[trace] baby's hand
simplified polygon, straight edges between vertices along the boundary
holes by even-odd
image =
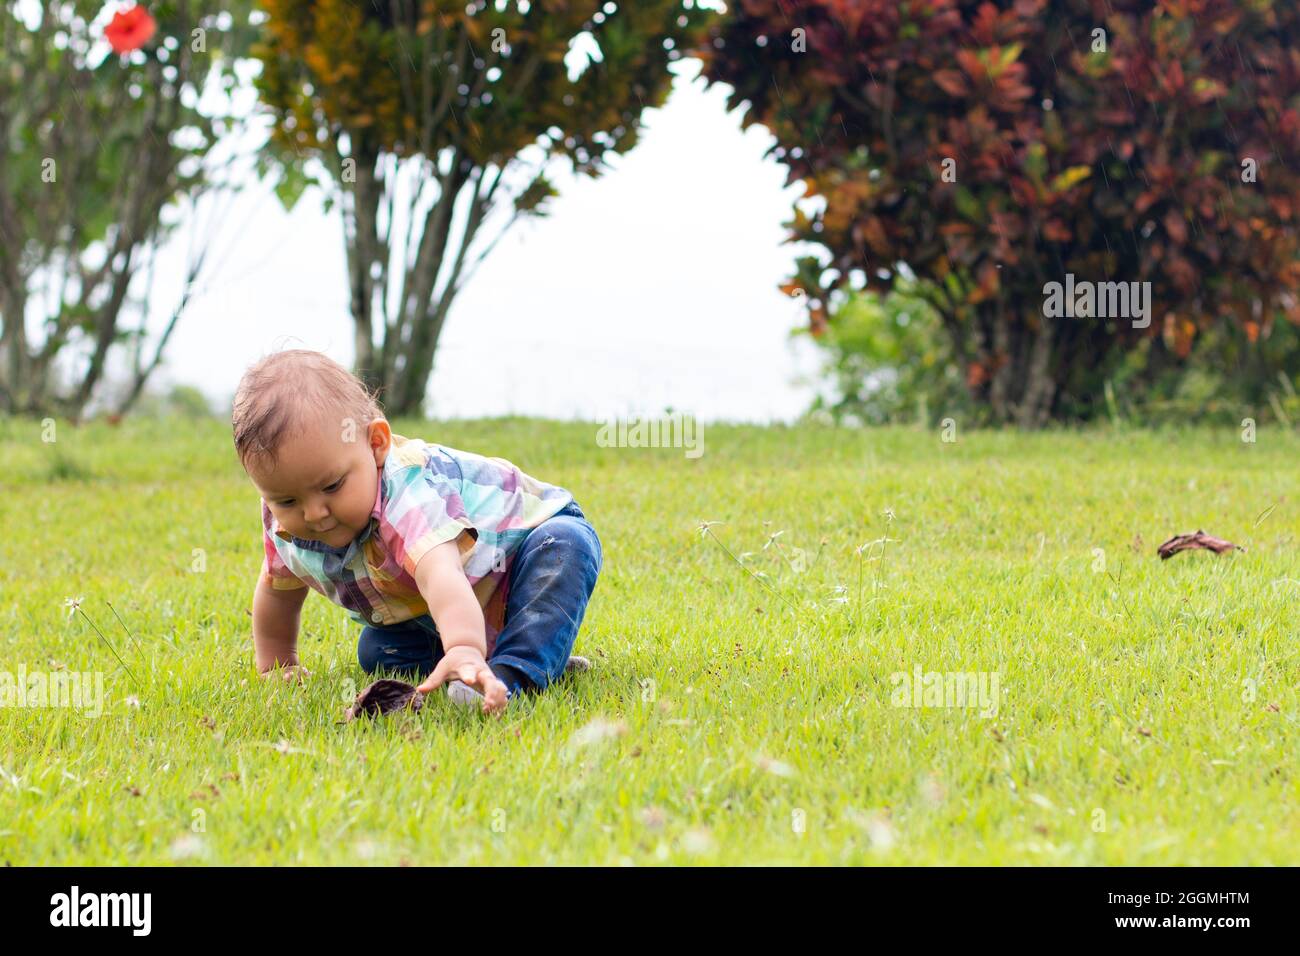
[[[482,654],[473,647],[458,645],[446,652],[428,678],[418,686],[417,690],[426,694],[447,682],[458,679],[481,693],[484,697],[483,713],[498,713],[505,708],[507,700],[507,688],[495,675],[488,666]]]

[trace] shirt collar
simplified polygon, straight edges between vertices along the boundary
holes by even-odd
[[[371,518],[377,520],[381,518],[383,506],[384,466],[381,465],[377,467],[377,475],[375,503],[371,513]]]
[[[293,539],[289,533],[281,527],[278,521],[270,510],[264,500],[263,505],[267,511],[271,533],[285,541],[292,541]]]

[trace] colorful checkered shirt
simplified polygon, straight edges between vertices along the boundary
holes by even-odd
[[[413,577],[417,563],[433,547],[454,539],[459,547],[464,570],[484,612],[489,655],[504,624],[508,581],[515,554],[528,532],[575,500],[568,490],[534,479],[503,458],[483,456],[393,434],[391,447],[380,471],[375,504],[367,528],[344,549],[295,537],[281,528],[263,499],[262,508],[265,556],[261,574],[275,590],[309,586],[344,608],[359,624],[392,625],[429,613]]]

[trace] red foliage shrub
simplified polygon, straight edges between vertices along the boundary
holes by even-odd
[[[1296,219],[1300,204],[1300,6],[1289,0],[1017,0],[997,3],[936,0],[739,0],[702,53],[708,80],[732,85],[731,106],[749,103],[743,122],[767,125],[778,141],[773,152],[825,207],[796,210],[790,239],[817,242],[831,254],[828,267],[804,258],[789,288],[807,290],[814,330],[829,317],[837,292],[864,287],[888,288],[904,262],[924,282],[966,369],[969,388],[1001,420],[1038,426],[1064,403],[1088,402],[1119,355],[1148,338],[1153,367],[1186,357],[1196,336],[1215,323],[1229,323],[1251,342],[1266,334],[1276,313],[1300,325]],[[1079,284],[1150,282],[1147,323],[1132,315],[1074,317],[1049,314],[1046,288],[1072,275]]]

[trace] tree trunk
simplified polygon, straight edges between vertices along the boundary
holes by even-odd
[[[990,398],[996,418],[1002,423],[1010,417],[1015,383],[1023,381],[1017,361],[1019,349],[1013,347],[1012,334],[1000,294],[993,306],[991,320],[993,329],[991,358],[994,365],[990,394]]]
[[[972,398],[988,405],[993,422],[1000,425],[1013,424],[1026,429],[1043,427],[1049,417],[1059,384],[1056,379],[1058,353],[1052,324],[1046,316],[1036,316],[1036,329],[1025,322],[1013,320],[1005,303],[996,301],[983,303],[974,309],[974,354],[978,363],[986,370],[992,369],[987,382],[972,389]]]
[[[1056,387],[1052,372],[1052,324],[1048,317],[1040,315],[1038,319],[1038,329],[1034,337],[1023,379],[1023,391],[1016,412],[1016,424],[1023,429],[1038,429],[1046,423]]]
[[[0,349],[4,354],[3,378],[0,382],[7,412],[14,414],[24,411],[29,401],[31,389],[24,376],[27,365],[27,343],[23,319],[26,303],[23,289],[6,289],[0,304],[0,320],[3,324],[3,331],[0,335]]]
[[[372,391],[384,385],[383,374],[376,361],[372,313],[376,280],[372,276],[373,263],[380,262],[381,270],[386,266],[379,254],[379,238],[377,234],[377,216],[380,191],[376,174],[378,150],[371,146],[364,136],[354,138],[355,181],[352,191],[351,223],[344,223],[351,295],[351,310],[354,321],[355,372]]]
[[[394,389],[401,415],[419,415],[421,411],[433,365],[433,358],[446,313],[456,293],[455,282],[464,255],[465,245],[472,239],[473,215],[462,237],[451,279],[445,284],[441,294],[436,294],[437,281],[446,257],[456,201],[469,177],[456,150],[446,173],[441,179],[439,200],[427,216],[420,244],[420,254],[405,284],[404,310],[399,327],[404,334],[395,344],[402,366],[393,365]]]
[[[465,226],[459,239],[456,256],[449,275],[431,310],[427,310],[413,332],[402,382],[403,414],[421,415],[438,341],[451,307],[460,289],[460,281],[467,254],[485,215],[492,190],[484,193],[482,188],[487,169],[480,168],[475,179]],[[445,237],[441,245],[446,246]]]

